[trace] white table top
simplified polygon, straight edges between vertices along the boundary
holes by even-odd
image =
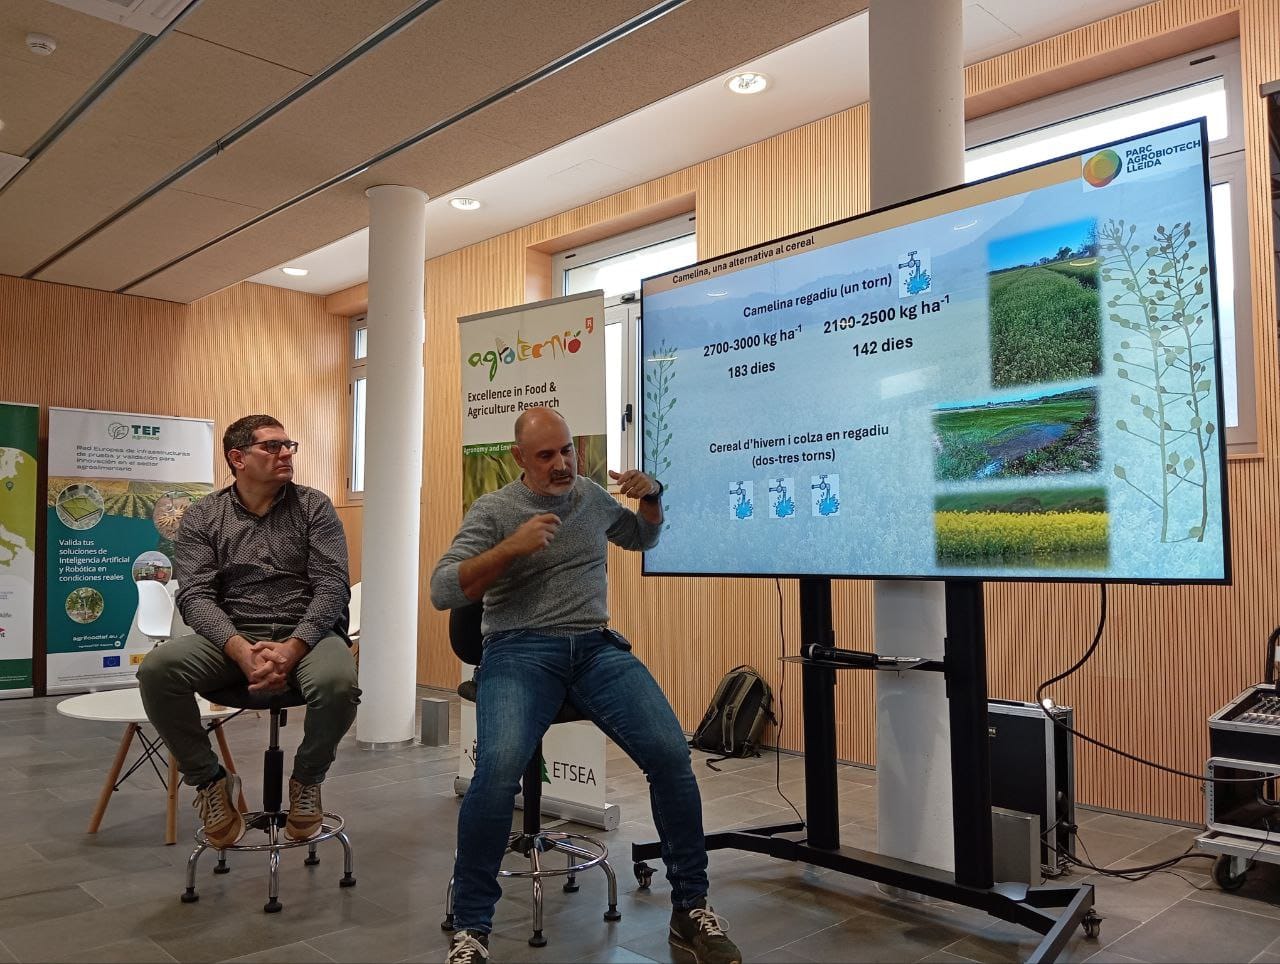
[[[107,690],[72,697],[58,703],[56,708],[59,713],[72,718],[102,722],[131,723],[146,723],[147,719],[138,688],[134,686],[119,689]],[[197,696],[197,702],[202,720],[223,718],[236,713],[236,709],[224,707],[216,710],[202,697]]]

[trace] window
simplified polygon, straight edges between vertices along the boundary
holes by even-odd
[[[351,430],[350,464],[348,468],[347,495],[349,501],[362,501],[364,486],[366,389],[367,329],[365,315],[352,319],[350,332],[351,360],[349,383]]]
[[[977,119],[967,125],[966,181],[972,181],[1188,119],[1205,116],[1208,125],[1215,275],[1217,284],[1226,437],[1230,448],[1239,452],[1257,448],[1249,267],[1247,256],[1247,224],[1238,43],[1234,41]]]
[[[634,430],[638,413],[639,329],[640,321],[639,285],[643,278],[696,262],[695,215],[688,214],[559,254],[553,258],[553,290],[558,297],[602,288],[605,296],[605,345],[608,467],[620,471],[639,467],[639,433]]]

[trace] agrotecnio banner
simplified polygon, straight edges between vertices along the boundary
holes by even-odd
[[[574,434],[580,473],[607,487],[603,292],[597,291],[460,318],[464,513],[480,495],[495,490],[520,476],[511,453],[514,421],[524,409],[543,406],[559,411]]]

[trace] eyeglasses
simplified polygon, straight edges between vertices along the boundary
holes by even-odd
[[[250,448],[254,446],[260,446],[264,448],[266,452],[272,455],[278,455],[283,448],[290,453],[294,453],[299,449],[299,441],[272,439],[250,443],[246,448]]]

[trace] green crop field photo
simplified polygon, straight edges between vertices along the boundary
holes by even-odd
[[[1034,233],[994,242],[990,247],[989,304],[992,385],[1006,386],[1078,379],[1101,373],[1101,352],[1098,243],[1096,222],[1086,221],[1050,227]]]
[[[1096,471],[1100,460],[1096,389],[1086,388],[1037,397],[978,403],[937,410],[933,415],[935,474],[939,480],[960,480],[1019,477]]]

